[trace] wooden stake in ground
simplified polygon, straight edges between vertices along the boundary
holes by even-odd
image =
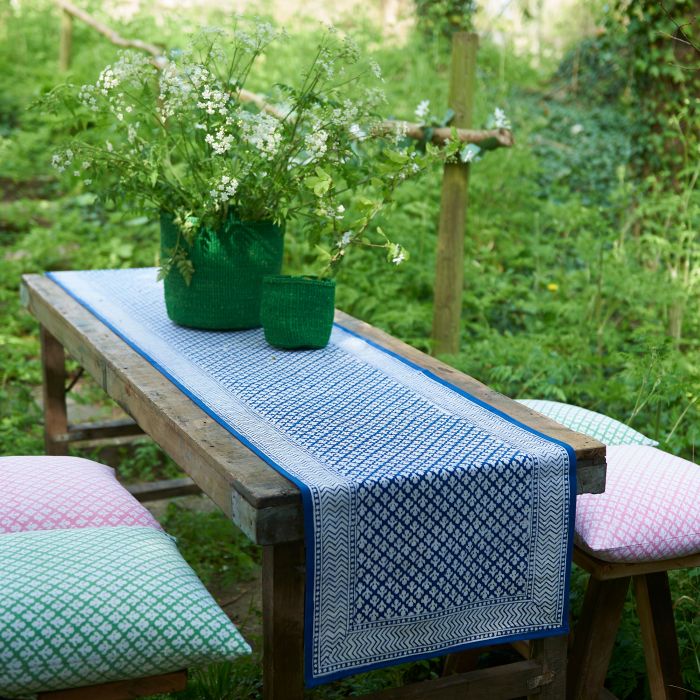
[[[434,310],[432,336],[433,341],[432,354],[458,353],[461,330],[462,293],[464,280],[464,236],[468,189],[469,165],[461,162],[445,164],[444,169],[438,237],[434,294]],[[475,90],[476,58],[479,37],[472,33],[460,32],[453,35],[449,95],[449,105],[455,112],[453,125],[458,128],[470,129],[472,125],[473,98]]]
[[[73,17],[67,11],[62,9],[60,13],[61,20],[60,29],[59,60],[59,67],[60,71],[65,72],[69,70],[71,64],[73,25]]]

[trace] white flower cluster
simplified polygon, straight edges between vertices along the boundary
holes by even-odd
[[[347,248],[353,240],[355,233],[351,230],[349,230],[344,232],[341,236],[336,242],[336,246],[339,250],[341,255],[344,255],[345,251],[345,248]]]
[[[404,251],[401,246],[397,244],[392,259],[392,263],[396,265],[400,265],[406,259]]]
[[[430,101],[426,99],[420,102],[417,106],[415,110],[415,115],[418,120],[422,122],[426,119],[430,112]]]
[[[60,173],[62,173],[71,166],[74,156],[72,149],[67,149],[62,153],[57,153],[52,156],[52,166]]]
[[[210,195],[214,203],[215,209],[219,210],[221,205],[229,201],[236,193],[239,183],[237,179],[224,174],[219,181],[215,183],[210,191]]]
[[[328,133],[324,129],[315,128],[305,137],[304,146],[308,154],[305,163],[309,163],[314,162],[323,157],[327,150]]]
[[[103,69],[94,85],[82,85],[79,94],[79,99],[91,111],[99,111],[99,105],[98,100],[106,98],[111,110],[119,121],[123,121],[125,113],[130,113],[134,108],[126,103],[124,90],[117,92],[118,88],[141,74],[150,63],[145,56],[133,51],[126,51],[121,53],[119,60],[114,65],[108,65]]]
[[[273,160],[279,148],[282,136],[278,120],[271,116],[265,113],[253,114],[246,112],[242,112],[240,125],[243,140],[253,146],[268,160]]]
[[[230,96],[222,90],[209,85],[205,85],[201,93],[201,98],[197,103],[198,107],[205,110],[208,115],[220,114],[222,117],[227,115]]]
[[[222,155],[229,151],[233,144],[234,138],[232,134],[226,133],[223,127],[220,127],[216,132],[216,134],[207,133],[204,140],[209,144],[214,152],[219,155]]]
[[[505,113],[503,109],[497,107],[494,111],[493,116],[493,120],[495,128],[502,129],[511,129],[511,123]]]
[[[341,221],[344,217],[345,208],[342,204],[335,208],[331,206],[320,207],[319,212],[326,216],[330,219],[337,221]]]
[[[359,126],[360,125],[355,123],[350,125],[349,129],[349,133],[355,138],[359,140],[363,140],[367,137],[367,133]]]
[[[342,106],[332,110],[330,116],[330,121],[337,126],[347,126],[354,123],[358,116],[359,106],[350,99],[345,99]]]

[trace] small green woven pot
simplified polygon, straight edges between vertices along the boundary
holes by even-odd
[[[263,294],[261,312],[261,318],[266,340],[272,346],[285,349],[323,349],[329,342],[334,318],[335,280],[303,276],[266,276],[263,285]]]
[[[201,228],[190,247],[181,239],[195,270],[189,286],[176,270],[171,271],[164,280],[166,309],[170,319],[180,325],[202,329],[236,330],[259,327],[263,277],[267,275],[278,274],[282,267],[284,229],[270,222],[244,222],[231,217],[218,231]],[[161,253],[164,258],[175,248],[178,238],[178,230],[170,215],[163,213],[161,217]]]

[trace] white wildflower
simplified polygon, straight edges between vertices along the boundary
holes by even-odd
[[[397,143],[406,136],[408,129],[408,123],[404,121],[400,120],[395,122],[394,133],[394,138]]]
[[[382,73],[381,68],[377,62],[375,61],[370,61],[370,69],[376,78],[381,80],[382,78]]]
[[[582,124],[578,123],[572,126],[570,130],[570,133],[575,136],[583,132],[584,131],[584,127]]]
[[[349,230],[349,231],[344,232],[338,242],[338,247],[342,249],[346,247],[351,243],[353,236],[353,231]]]
[[[415,115],[418,120],[423,121],[429,115],[430,109],[430,101],[427,99],[420,101],[415,110]]]
[[[88,186],[92,184],[92,179],[87,178],[89,179],[84,179],[84,185]]]
[[[214,152],[219,155],[222,155],[229,151],[233,144],[234,138],[232,134],[228,134],[225,132],[223,127],[220,127],[214,135],[207,133],[204,140],[209,144]]]
[[[327,145],[328,133],[322,129],[321,129],[311,131],[305,138],[304,144],[308,154],[307,163],[313,162],[321,158],[327,152]]]
[[[511,123],[505,113],[503,109],[497,107],[494,111],[493,116],[493,120],[495,128],[502,129],[511,129]]]
[[[110,141],[106,141],[106,148],[109,153],[113,152],[113,146],[111,142]]]
[[[215,204],[215,209],[219,209],[222,204],[228,202],[236,193],[239,183],[237,179],[227,175],[223,175],[220,180],[214,183],[213,187],[210,191],[210,195]]]
[[[352,123],[349,128],[349,132],[355,139],[361,140],[367,137],[367,133],[358,125],[360,124]]]
[[[212,115],[218,113],[225,117],[227,113],[227,105],[229,101],[229,95],[222,90],[206,85],[201,92],[201,98],[197,103],[198,107],[205,110],[207,114]]]
[[[469,144],[466,145],[460,150],[459,155],[461,162],[465,163],[469,163],[474,162],[481,151],[480,147],[475,144]]]
[[[277,119],[265,113],[261,113],[254,115],[246,112],[242,112],[240,125],[242,138],[248,143],[253,146],[259,151],[269,160],[273,160],[279,148],[282,136],[279,129],[279,123]]]
[[[392,263],[396,265],[400,265],[405,259],[405,254],[401,246],[397,244],[394,256],[392,259]]]

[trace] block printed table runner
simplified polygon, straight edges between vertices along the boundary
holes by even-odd
[[[50,273],[50,277],[148,360],[214,419],[299,487],[303,497],[307,567],[305,615],[305,679],[310,686],[361,671],[479,645],[566,633],[568,588],[575,496],[575,456],[572,448],[535,432],[421,368],[336,324],[325,350],[285,352],[267,346],[261,330],[218,332],[179,328],[166,317],[162,287],[153,268]]]

